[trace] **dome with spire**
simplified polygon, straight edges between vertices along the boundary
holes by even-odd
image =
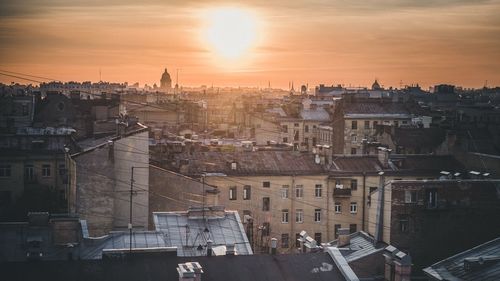
[[[382,89],[377,80],[376,78],[374,82],[372,85],[372,90],[380,90]]]
[[[167,68],[165,68],[165,70],[163,74],[162,75],[160,83],[160,88],[165,89],[170,89],[172,84],[172,81],[170,75],[167,70]]]

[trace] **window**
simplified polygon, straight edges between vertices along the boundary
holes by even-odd
[[[335,213],[341,213],[341,204],[340,202],[336,202],[334,207]]]
[[[321,209],[315,209],[314,217],[314,221],[317,222],[321,222]]]
[[[354,130],[358,129],[357,128],[357,121],[352,121],[351,128]]]
[[[322,185],[320,184],[316,184],[315,187],[315,197],[318,198],[322,197]]]
[[[22,114],[23,116],[27,116],[28,114],[28,105],[26,104],[22,104]]]
[[[400,227],[400,231],[401,233],[405,233],[409,232],[409,216],[407,215],[400,215],[399,219]]]
[[[288,223],[289,221],[289,213],[288,209],[283,209],[282,212],[282,217],[281,222],[284,223]]]
[[[298,141],[299,139],[299,131],[297,130],[295,131],[294,132],[294,141]]]
[[[301,239],[300,233],[296,233],[296,240],[295,244],[296,242],[295,246],[296,248],[300,248],[301,244],[299,239]]]
[[[25,178],[27,180],[33,180],[34,178],[34,166],[32,165],[25,165],[24,170],[25,174],[24,172]]]
[[[307,134],[309,131],[309,126],[307,125],[305,125],[304,129]]]
[[[302,198],[303,196],[303,186],[301,185],[296,185],[295,192],[296,192],[295,195],[296,198]]]
[[[289,234],[285,233],[287,234],[282,234],[281,237],[281,248],[289,248]]]
[[[334,227],[334,232],[335,238],[338,238],[338,232],[341,227],[341,224],[335,224]]]
[[[264,222],[262,225],[262,235],[265,236],[269,236],[271,232],[270,231],[270,223],[268,222]]]
[[[235,186],[233,186],[229,188],[229,200],[236,200],[237,198],[237,187]]]
[[[351,141],[352,143],[356,143],[357,141],[357,135],[356,134],[352,134],[351,137]]]
[[[294,123],[294,127],[299,127],[299,123]]]
[[[394,121],[394,126],[397,127],[399,126],[399,121]]]
[[[417,201],[417,191],[415,190],[405,190],[405,203],[416,203]]]
[[[50,164],[46,164],[42,165],[42,176],[45,177],[50,177],[51,175],[51,169]]]
[[[314,235],[314,239],[317,243],[317,245],[320,245],[321,243],[322,237],[322,233],[315,233]]]
[[[263,205],[262,210],[265,211],[269,211],[270,207],[270,198],[268,197],[263,197]]]
[[[288,133],[288,126],[286,125],[282,125],[282,130],[284,133]]]
[[[357,181],[356,179],[352,179],[351,182],[351,190],[357,190]]]
[[[307,147],[309,144],[309,138],[305,137],[307,138],[304,138],[304,142]]]
[[[301,209],[297,209],[296,212],[296,223],[303,223],[303,210]]]
[[[287,185],[283,185],[281,189],[281,198],[284,199],[288,198],[289,196],[289,186]]]
[[[350,213],[353,213],[351,214],[357,213],[357,203],[355,202],[351,202],[350,207]]]
[[[364,121],[364,129],[370,129],[370,121]]]
[[[357,230],[357,224],[351,224],[350,223],[349,228],[351,234],[356,232]]]
[[[62,176],[66,175],[66,165],[64,164],[59,164],[58,171],[59,169],[59,175]]]
[[[245,185],[243,189],[243,200],[249,200],[251,197],[251,186],[249,185]]]
[[[351,154],[353,155],[357,154],[357,152],[356,148],[351,148]]]
[[[427,190],[428,206],[428,208],[437,208],[437,190],[433,189],[429,190]]]
[[[3,164],[1,165],[0,166],[0,177],[10,177],[11,175],[11,165]]]
[[[378,121],[373,121],[373,128],[376,129],[377,124],[378,126]]]
[[[287,143],[288,142],[288,138],[286,137],[283,138],[283,143]]]
[[[264,181],[262,185],[262,186],[266,188],[270,188],[270,182],[268,181]]]

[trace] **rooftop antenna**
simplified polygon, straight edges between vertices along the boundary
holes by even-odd
[[[99,68],[99,81],[102,82],[101,72],[101,68]]]
[[[179,69],[176,69],[176,84],[178,87],[178,77]]]

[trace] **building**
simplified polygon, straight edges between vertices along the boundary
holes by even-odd
[[[442,280],[500,280],[500,264],[499,260],[500,256],[500,237],[499,237],[492,240],[469,249],[457,254],[444,259],[424,269],[423,270],[429,280],[435,281]]]
[[[166,67],[165,70],[163,74],[162,75],[160,82],[160,88],[163,90],[170,90],[172,87],[172,80],[169,73],[168,74]]]
[[[87,221],[89,233],[93,236],[105,235],[112,230],[123,230],[128,228],[130,216],[129,212],[131,201],[130,197],[132,194],[132,226],[136,229],[148,229],[149,206],[148,202],[149,174],[149,131],[147,127],[130,119],[123,119],[118,125],[118,134],[98,139],[89,139],[78,143],[83,147],[83,151],[71,155],[71,165],[70,212]],[[133,190],[131,194],[131,183]]]
[[[429,128],[405,127],[383,126],[384,125],[378,127],[377,131],[375,134],[377,141],[372,145],[367,141],[364,148],[366,152],[372,150],[381,145],[393,150],[398,154],[434,154],[443,155],[448,154],[451,152],[454,145],[454,137],[448,135],[444,129],[435,127]]]
[[[0,131],[5,132],[16,132],[17,128],[24,127],[28,127],[32,125],[33,120],[35,113],[35,96],[33,95],[28,94],[24,95],[0,96],[0,112],[2,113],[0,116]]]
[[[368,208],[369,219],[368,231],[378,241],[383,241],[399,248],[412,256],[416,268],[420,269],[424,266],[434,263],[452,254],[497,237],[500,232],[500,223],[498,219],[498,206],[500,202],[500,197],[498,193],[500,186],[500,180],[460,179],[442,179],[438,180],[411,180],[393,181],[370,193],[372,203]]]
[[[71,128],[53,128],[49,127],[45,128],[22,127],[17,129],[15,133],[0,133],[0,219],[4,220],[8,219],[15,220],[23,219],[29,211],[45,211],[62,212],[67,210],[68,186],[68,164],[67,153],[79,151],[73,137],[75,131]]]
[[[343,99],[336,107],[333,116],[333,154],[369,154],[363,149],[366,141],[377,141],[374,137],[378,125],[388,125],[397,127],[411,123],[412,115],[410,111],[405,104],[393,102],[389,99],[385,98],[369,99],[371,98],[356,98],[351,95],[344,95]]]

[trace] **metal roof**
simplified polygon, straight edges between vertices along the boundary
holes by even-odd
[[[378,243],[374,246],[374,239],[364,232],[360,231],[350,234],[350,244],[347,246],[339,248],[340,251],[348,263],[352,262],[365,257],[376,253],[381,252],[385,249],[386,243]],[[338,240],[335,240],[327,244],[336,248]]]
[[[422,270],[433,280],[500,280],[500,260],[494,261],[488,264],[486,263],[478,269],[466,270],[464,266],[464,260],[467,258],[476,258],[490,256],[500,257],[500,237],[495,239],[458,254],[443,260],[428,267]]]
[[[207,251],[206,248],[208,239],[213,242],[213,247],[235,244],[236,255],[249,255],[253,254],[251,247],[238,214],[236,211],[224,211],[223,217],[206,217],[206,219],[198,217],[189,217],[187,212],[155,212],[153,213],[156,230],[164,233],[167,246],[177,247],[178,256],[205,256]]]

